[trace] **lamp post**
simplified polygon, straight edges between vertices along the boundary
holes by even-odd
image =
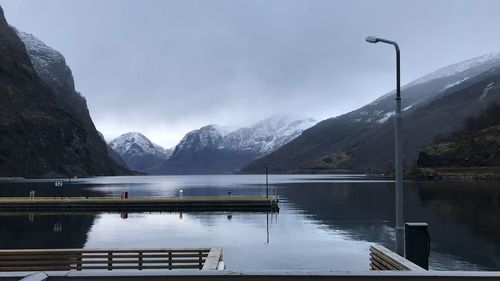
[[[402,168],[403,170],[402,155],[401,130],[401,104],[400,81],[400,52],[398,44],[396,42],[372,36],[368,36],[365,40],[370,43],[376,43],[380,42],[392,45],[395,47],[396,55],[396,99],[395,126],[395,172],[396,182],[395,186],[396,200],[396,252],[403,257],[404,254],[404,229],[403,206],[403,177]]]

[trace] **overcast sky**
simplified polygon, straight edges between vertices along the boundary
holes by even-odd
[[[368,103],[394,88],[394,51],[389,45],[364,43],[366,35],[375,35],[398,41],[402,54],[402,82],[406,83],[443,66],[487,53],[500,51],[500,1],[473,0],[425,1],[383,1],[257,0],[241,1],[91,0],[0,0],[8,22],[21,30],[33,34],[64,55],[73,72],[77,89],[85,96],[96,127],[109,139],[127,131],[140,131],[157,143],[166,147],[172,147],[189,131],[211,123],[235,126],[246,125],[272,115],[293,113],[321,120],[347,112]]]

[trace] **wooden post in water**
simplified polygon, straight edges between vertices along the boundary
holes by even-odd
[[[169,268],[167,269],[172,270],[172,253],[170,250],[169,255]]]
[[[112,262],[113,254],[112,252],[108,252],[108,270],[112,270]]]
[[[199,269],[201,270],[203,266],[202,256],[202,252],[199,252]]]
[[[143,265],[143,256],[142,252],[139,252],[138,256],[139,264],[138,262],[139,268],[137,269],[142,270],[143,268],[142,269]]]
[[[83,253],[80,253],[77,258],[77,271],[81,271],[82,269],[82,259]]]
[[[269,198],[269,194],[268,181],[268,167],[266,164],[265,168],[266,174],[266,198]]]

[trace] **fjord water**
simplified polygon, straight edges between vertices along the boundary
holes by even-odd
[[[228,212],[193,213],[24,213],[0,213],[0,248],[82,248],[185,247],[222,247],[228,270],[304,270],[365,271],[369,269],[369,245],[379,243],[389,248],[394,249],[394,182],[370,179],[360,175],[270,175],[270,194],[280,196],[280,213],[250,213]],[[437,270],[500,270],[500,182],[449,182],[405,182],[405,222],[429,222],[431,241],[430,268]],[[131,196],[180,196],[181,188],[183,196],[225,195],[230,188],[233,195],[266,195],[264,175],[216,175],[210,176],[162,176],[102,177],[72,180],[60,188],[54,187],[53,180],[30,180],[20,181],[4,180],[0,182],[0,196],[27,196],[30,190],[35,190],[37,196],[118,196],[123,191],[128,191]]]

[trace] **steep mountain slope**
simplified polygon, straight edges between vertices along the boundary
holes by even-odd
[[[305,131],[299,137],[272,153],[251,163],[242,170],[246,172],[258,172],[265,163],[275,172],[312,171],[338,169],[351,169],[361,171],[372,171],[383,172],[391,168],[393,156],[393,133],[394,91],[359,109],[337,117],[325,120]],[[402,88],[404,147],[404,160],[407,165],[415,165],[418,151],[431,142],[435,136],[456,129],[464,120],[495,99],[491,95],[480,102],[477,97],[456,95],[456,101],[451,95],[472,87],[477,87],[469,91],[482,91],[488,77],[496,75],[487,70],[500,65],[500,54],[490,54],[440,69],[407,85]],[[456,104],[449,103],[447,96],[450,96],[450,103],[453,99]]]
[[[449,135],[441,138],[433,145],[428,147],[419,153],[418,162],[418,167],[500,167],[500,105],[495,104],[488,108],[485,112],[478,116],[466,119],[464,128]],[[488,89],[488,94],[500,95],[500,87],[494,87],[493,82]]]
[[[450,88],[425,105],[417,108],[404,114],[403,132],[404,156],[405,163],[408,168],[415,166],[419,152],[434,141],[437,136],[447,134],[462,128],[464,121],[471,116],[476,116],[482,112],[489,106],[500,101],[500,96],[497,91],[490,87],[491,83],[500,83],[500,66],[468,80],[455,88]],[[391,168],[393,161],[393,143],[394,128],[392,124],[385,125],[350,140],[350,144],[341,151],[351,158],[341,164],[346,168],[367,170],[384,171],[376,167]]]
[[[20,38],[26,39],[22,34],[18,35],[7,23],[0,8],[0,176],[55,176],[60,175],[71,176],[106,175],[126,174],[130,172],[119,166],[108,156],[106,145],[100,138],[89,116],[85,100],[75,92],[71,74],[64,61],[54,57],[54,52],[47,53],[33,45],[33,41],[28,40],[23,43]],[[49,79],[40,68],[34,67],[39,61],[47,65],[47,73],[54,73],[55,80]],[[63,72],[51,72],[62,67]],[[44,44],[37,40],[36,44]]]
[[[75,89],[74,82],[71,70],[66,64],[64,57],[57,51],[48,46],[31,34],[20,31],[12,27],[24,44],[29,57],[35,70],[40,78],[51,87],[53,91],[57,94],[59,98],[64,99],[73,110],[78,114],[86,129],[94,135],[95,128],[88,111],[85,99]],[[122,168],[128,170],[129,168],[119,155],[114,152],[106,143],[103,136],[97,131],[100,138],[106,145],[107,155],[117,164]],[[91,145],[101,145],[95,140],[90,140]],[[123,174],[120,170],[118,174]]]
[[[99,131],[98,132],[98,133],[102,141],[106,143],[107,151],[108,155],[115,163],[124,168],[128,170],[130,170],[130,169],[127,164],[116,151],[112,149],[110,145],[107,143],[105,138],[103,134]]]
[[[313,119],[299,119],[283,116],[277,116],[263,120],[252,126],[235,130],[230,128],[214,125],[209,125],[193,131],[187,134],[176,147],[171,157],[159,167],[146,171],[153,174],[208,174],[231,173],[237,172],[240,168],[251,161],[276,149],[301,134],[303,130],[315,124]]]
[[[168,159],[173,151],[169,149],[165,149],[158,145],[153,143],[145,136],[137,132],[130,132],[121,135],[109,142],[109,146],[124,160],[131,169],[141,172],[156,167]]]

